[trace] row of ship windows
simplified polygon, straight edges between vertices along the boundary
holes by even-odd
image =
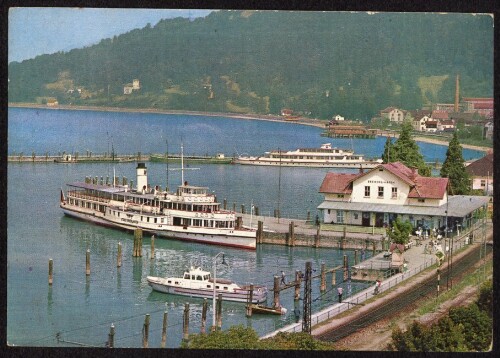
[[[95,203],[88,202],[81,200],[83,201],[71,199],[69,201],[71,205],[79,206],[79,207],[91,209],[98,211],[104,212],[104,205],[100,205]]]
[[[292,156],[292,155],[288,156],[282,155],[284,156],[281,156],[282,159],[306,159],[311,160],[315,159],[320,160],[344,160],[342,159],[351,160],[357,160],[361,158],[357,156],[326,156],[322,157],[304,156],[295,156],[297,155]],[[271,156],[271,158],[276,158],[276,159],[280,158],[280,156]]]
[[[224,285],[222,289],[227,291],[228,289],[228,287]],[[206,288],[211,289],[212,289],[212,285],[206,285]],[[174,283],[175,285],[179,285],[180,283],[179,281],[175,281]],[[172,281],[171,280],[167,280],[168,284],[172,284]],[[220,288],[220,286],[215,286],[215,287],[218,291]]]

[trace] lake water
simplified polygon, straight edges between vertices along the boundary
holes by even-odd
[[[328,267],[339,266],[345,253],[353,260],[353,251],[262,245],[254,252],[159,239],[155,241],[156,260],[149,260],[150,239],[145,237],[142,258],[132,258],[133,235],[123,231],[100,227],[63,216],[58,206],[60,188],[69,182],[91,176],[122,175],[135,181],[135,163],[104,164],[94,163],[73,165],[17,163],[9,163],[8,167],[7,220],[7,340],[9,345],[42,346],[77,346],[74,342],[92,346],[104,346],[112,323],[116,326],[115,347],[140,347],[142,343],[142,327],[146,313],[151,315],[149,347],[160,347],[163,312],[168,311],[167,347],[179,347],[182,336],[182,316],[185,302],[190,304],[190,333],[200,332],[202,300],[153,292],[146,282],[146,275],[179,275],[191,263],[197,263],[212,272],[212,258],[222,250],[230,267],[218,265],[218,277],[230,278],[240,283],[265,284],[272,289],[273,276],[285,272],[288,280],[292,280],[296,269],[304,271],[306,261],[311,261],[314,269],[319,271],[322,262]],[[273,148],[291,149],[311,146],[316,147],[325,142],[320,129],[283,123],[208,117],[51,110],[20,109],[10,108],[9,112],[8,154],[23,152],[27,155],[63,152],[106,152],[111,144],[117,153],[164,152],[167,139],[170,153],[183,142],[187,154],[244,153],[256,155]],[[278,168],[202,164],[184,174],[191,184],[207,186],[214,191],[220,201],[226,198],[229,206],[254,203],[267,216],[277,207]],[[296,168],[281,168],[281,208],[283,216],[304,218],[309,210],[313,216],[322,198],[317,191],[328,169]],[[223,302],[223,330],[238,323],[253,328],[262,335],[295,321],[292,288],[281,295],[281,302],[289,311],[284,317],[246,317],[244,304]],[[379,156],[383,149],[385,138],[372,140],[328,140],[336,147],[353,147],[355,151],[370,156]],[[335,298],[328,278],[327,294],[320,295],[318,279],[313,282],[313,312],[332,304]],[[147,163],[149,183],[165,186],[167,169],[160,163]],[[421,144],[422,151],[428,160],[443,159],[447,148],[428,144]],[[118,241],[123,243],[123,266],[117,270],[116,259]],[[48,258],[54,260],[54,285],[48,286]],[[91,276],[85,276],[85,253],[88,248],[91,253]],[[169,173],[170,188],[180,184],[179,171]],[[481,152],[463,151],[466,158],[483,156]],[[210,300],[206,326],[211,326],[212,312]],[[361,290],[364,285],[352,282],[352,291]],[[272,292],[267,303],[272,304]]]

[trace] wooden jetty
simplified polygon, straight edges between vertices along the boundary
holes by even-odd
[[[329,127],[326,131],[321,134],[322,136],[334,138],[367,138],[372,139],[376,138],[377,134],[378,133],[376,129],[367,129],[366,127],[357,125],[334,125]]]

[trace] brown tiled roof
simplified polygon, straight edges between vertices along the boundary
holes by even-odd
[[[445,194],[448,182],[448,178],[442,178],[426,177],[420,176],[416,170],[409,168],[400,162],[393,162],[395,163],[381,164],[365,173],[350,174],[340,173],[327,173],[319,190],[320,193],[327,193],[350,194],[352,191],[352,182],[357,179],[366,175],[371,172],[380,168],[384,168],[407,183],[410,187],[409,198],[426,198],[441,199]]]
[[[397,108],[394,107],[388,107],[380,111],[380,113],[388,113]]]
[[[432,118],[437,120],[440,119],[448,119],[448,112],[443,110],[434,110],[432,113]]]
[[[352,187],[351,183],[355,178],[359,176],[359,174],[333,173],[327,173],[321,185],[319,192],[322,193],[331,193],[348,194],[352,192]]]
[[[419,120],[425,116],[431,117],[431,112],[429,111],[417,110],[415,111],[410,111],[410,113],[414,120]]]
[[[473,162],[466,167],[466,171],[473,176],[480,176],[484,177],[489,176],[493,177],[493,152],[480,159]]]
[[[421,198],[438,199],[442,199],[446,191],[447,186],[448,182],[448,178],[442,178],[428,177],[418,176],[415,181],[416,181],[416,185],[410,190],[408,197],[411,198]]]

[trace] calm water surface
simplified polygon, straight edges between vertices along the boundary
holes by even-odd
[[[218,265],[218,276],[233,279],[240,283],[265,284],[272,289],[273,276],[284,270],[291,281],[296,270],[304,270],[306,261],[311,261],[314,269],[319,271],[322,262],[331,267],[341,264],[345,252],[353,259],[353,251],[262,245],[254,252],[167,240],[155,240],[156,260],[150,260],[150,239],[145,237],[142,258],[132,258],[133,235],[123,231],[105,228],[64,217],[58,206],[59,191],[67,183],[89,176],[112,176],[114,167],[117,176],[125,176],[135,181],[135,163],[62,165],[50,164],[10,163],[8,167],[7,316],[7,340],[10,345],[44,346],[74,346],[74,342],[103,347],[112,323],[116,326],[115,347],[141,347],[144,314],[151,314],[150,347],[160,347],[163,312],[168,311],[167,347],[179,347],[182,335],[182,316],[185,302],[190,304],[190,332],[200,332],[202,300],[152,292],[146,281],[146,275],[179,275],[191,263],[197,263],[212,272],[212,258],[221,251],[225,252],[229,267]],[[307,146],[318,146],[326,140],[319,136],[321,129],[280,123],[221,118],[114,113],[9,109],[9,153],[56,153],[60,151],[105,152],[110,142],[118,153],[164,152],[166,139],[170,148],[179,147],[182,140],[188,154],[239,153],[260,154],[272,148],[292,149]],[[247,208],[253,203],[267,216],[278,206],[278,168],[222,165],[195,165],[200,169],[187,171],[185,175],[190,184],[207,186],[214,191],[220,201],[226,198],[229,206],[245,204]],[[309,210],[313,216],[321,200],[318,189],[328,169],[281,168],[280,206],[284,216],[304,218]],[[294,321],[293,289],[281,295],[281,302],[289,311],[284,317],[258,317],[246,318],[244,304],[223,302],[223,330],[236,324],[252,327],[262,335]],[[374,157],[381,153],[385,139],[376,140],[332,141],[338,147],[353,146],[356,151]],[[324,296],[319,293],[319,282],[315,280],[313,286],[313,313],[331,304],[335,298],[330,283]],[[164,164],[148,163],[149,183],[165,186],[167,172]],[[444,158],[445,148],[440,146],[420,145],[427,158]],[[123,243],[123,267],[116,269],[117,242]],[[48,258],[54,260],[54,285],[48,286]],[[85,252],[88,248],[91,253],[91,276],[85,277]],[[180,184],[179,171],[169,173],[170,188]],[[212,311],[210,301],[207,324],[211,325]],[[352,291],[363,289],[363,285],[352,283]],[[268,305],[272,304],[272,292],[268,298]],[[473,156],[482,154],[463,151]]]

